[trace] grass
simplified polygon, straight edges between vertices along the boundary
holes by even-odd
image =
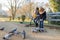
[[[11,22],[22,22],[22,19],[18,20],[16,17],[13,21],[12,19]],[[0,21],[10,21],[9,18],[0,18]],[[30,19],[25,19],[25,23],[24,21],[25,24],[30,24],[28,23],[32,20]],[[44,23],[48,23],[48,21],[44,21]],[[32,23],[33,23],[33,22],[32,21]]]
[[[9,18],[0,18],[0,21],[4,21],[2,22],[7,21],[5,22],[9,21],[7,22],[13,22],[18,23],[22,22],[21,18],[20,20],[16,19],[10,21]],[[26,20],[22,23],[25,24],[30,24],[31,19],[24,19]],[[44,21],[44,24],[47,25],[56,25],[58,24],[49,24],[48,21]],[[34,24],[34,22],[31,22],[31,24]],[[58,25],[58,26],[59,26],[60,25]]]

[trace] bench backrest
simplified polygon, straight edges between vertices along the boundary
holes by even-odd
[[[47,13],[47,20],[50,21],[60,21],[60,13]]]

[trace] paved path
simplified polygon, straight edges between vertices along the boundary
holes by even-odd
[[[22,32],[22,30],[25,30],[27,34],[27,36],[25,40],[60,40],[60,30],[55,29],[51,29],[47,27],[48,28],[44,28],[48,31],[47,32],[41,33],[33,33],[31,32],[32,28],[35,28],[33,27],[23,27],[26,25],[14,22],[0,22],[0,28],[3,27],[5,27],[5,30],[4,31],[0,31],[0,36],[1,34],[4,35],[5,34],[12,30],[12,29],[17,28],[18,28],[18,31]],[[17,35],[15,36],[14,36],[10,39],[13,40],[23,40],[21,36]],[[2,37],[0,37],[0,40],[2,40]],[[4,33],[4,34],[3,34],[3,33]]]

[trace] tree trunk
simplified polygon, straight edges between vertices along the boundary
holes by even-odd
[[[12,14],[12,18],[14,21],[15,17],[15,14]]]
[[[9,21],[11,21],[11,15],[9,18]]]

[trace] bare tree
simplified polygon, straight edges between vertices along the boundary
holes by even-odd
[[[5,5],[9,10],[11,14],[13,21],[15,17],[15,15],[16,15],[19,8],[20,8],[21,0],[7,0],[8,4],[8,5],[9,6]]]

